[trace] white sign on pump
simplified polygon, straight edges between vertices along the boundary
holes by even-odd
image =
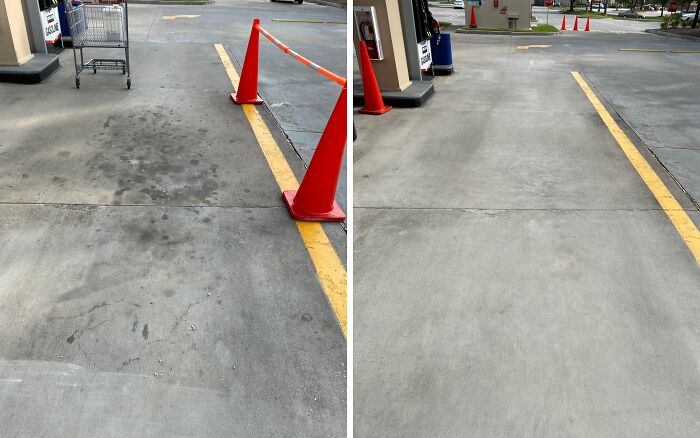
[[[44,36],[46,43],[53,44],[61,38],[61,30],[58,13],[58,8],[54,8],[40,11],[40,14]]]
[[[422,42],[418,43],[418,49],[420,69],[422,71],[427,71],[431,67],[432,63],[432,56],[431,52],[430,39]]]

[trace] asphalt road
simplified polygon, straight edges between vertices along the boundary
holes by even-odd
[[[695,436],[700,435],[700,381],[696,370],[700,359],[700,267],[571,74],[572,69],[581,73],[632,142],[699,227],[700,213],[693,202],[699,167],[693,160],[698,153],[697,100],[687,93],[697,78],[700,54],[618,52],[619,48],[698,49],[697,43],[646,34],[576,33],[548,37],[453,34],[452,43],[456,74],[435,79],[436,94],[423,109],[394,109],[378,118],[355,114],[359,138],[354,147],[354,268],[354,429],[358,437],[438,436],[443,437],[620,437]]]
[[[647,29],[659,29],[660,23],[656,21],[648,21],[648,22],[633,20],[624,20],[609,18],[605,19],[591,19],[591,30],[594,31],[619,33],[642,32]],[[543,7],[533,6],[533,14],[537,19],[537,23],[545,23],[547,19],[547,8]],[[559,28],[562,21],[562,15],[558,11],[550,11],[549,18],[549,23]],[[573,16],[567,15],[567,29],[573,29]],[[585,18],[579,18],[579,25],[582,31],[586,20]],[[607,14],[616,16],[618,12],[611,8]]]
[[[646,29],[659,28],[659,23],[653,21],[645,22],[630,20],[604,19],[591,19],[591,31],[595,31],[618,33],[643,32]],[[462,26],[468,23],[469,15],[469,10],[456,9],[449,7],[442,7],[432,6],[431,11],[434,17],[440,21],[450,22],[456,25]],[[533,14],[538,20],[532,24],[543,24],[548,22],[558,28],[561,26],[562,16],[558,10],[551,10],[547,19],[547,8],[543,7],[533,6]],[[567,29],[573,29],[573,17],[567,15]],[[580,19],[579,25],[582,31],[585,23],[585,19]]]
[[[83,72],[81,90],[75,90],[71,50],[61,53],[62,68],[42,86],[0,85],[0,303],[0,435],[21,437],[344,436],[346,427],[346,343],[296,225],[282,204],[280,192],[244,112],[230,101],[231,84],[213,43],[224,43],[235,63],[242,61],[253,16],[292,47],[335,70],[344,63],[344,32],[336,25],[315,25],[328,34],[322,45],[312,38],[314,24],[272,22],[271,18],[337,18],[342,12],[336,8],[235,0],[208,6],[129,5],[133,87],[128,91],[121,73]],[[338,87],[300,65],[262,39],[259,89],[277,118],[264,106],[258,110],[298,179],[305,169],[280,126],[311,136],[322,126],[337,96]],[[324,227],[341,259],[345,260],[345,231],[339,223]],[[161,19],[172,15],[200,15],[194,18]],[[85,50],[86,57],[97,56],[97,50]]]

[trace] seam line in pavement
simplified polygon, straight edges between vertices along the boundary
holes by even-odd
[[[152,208],[154,207],[161,208],[200,208],[205,209],[209,208],[232,209],[272,209],[285,208],[282,206],[257,206],[235,205],[199,205],[195,204],[191,205],[178,205],[156,204],[112,204],[90,203],[71,203],[49,202],[12,202],[0,201],[0,206],[11,206],[15,205],[22,206],[54,206],[59,207],[63,206],[70,207],[140,207]]]
[[[344,336],[347,336],[346,330],[347,308],[347,273],[331,242],[319,222],[309,222],[295,221],[303,241],[316,270],[318,279],[335,315]],[[242,104],[242,109],[259,144],[260,148],[281,191],[298,189],[299,184],[283,154],[254,104]],[[214,45],[234,89],[238,89],[240,78],[231,60],[222,44],[218,43]]]
[[[508,212],[549,211],[553,212],[557,211],[566,212],[598,212],[603,211],[638,212],[660,212],[665,210],[661,208],[488,208],[466,207],[396,207],[374,206],[359,206],[355,205],[353,209],[384,210],[424,210],[447,211],[458,211],[481,212],[495,211],[502,212]],[[680,209],[683,211],[696,212],[692,209]]]
[[[700,264],[700,232],[682,207],[656,173],[615,121],[607,110],[582,77],[577,71],[571,71],[572,75],[609,130],[612,135],[639,175],[657,200],[685,243],[698,264]]]

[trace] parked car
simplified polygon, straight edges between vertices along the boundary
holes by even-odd
[[[464,9],[464,0],[454,0],[453,7],[456,9]]]
[[[629,18],[643,18],[643,15],[640,14],[634,10],[629,10],[627,11],[622,11],[618,13],[619,18],[620,17]]]
[[[695,16],[695,12],[691,12],[687,13],[683,13],[680,18],[681,21],[685,22],[689,25],[691,25],[693,20]]]
[[[599,3],[593,3],[591,6],[592,9],[604,9],[604,5],[602,3],[598,2]]]

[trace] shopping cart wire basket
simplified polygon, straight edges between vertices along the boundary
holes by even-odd
[[[95,74],[100,70],[120,70],[127,75],[127,88],[131,89],[129,55],[128,16],[128,5],[126,0],[64,0],[67,19],[71,34],[76,75],[75,79],[76,87],[80,89],[80,73],[85,69],[92,69]],[[85,63],[83,48],[124,49],[124,58],[93,58]]]

